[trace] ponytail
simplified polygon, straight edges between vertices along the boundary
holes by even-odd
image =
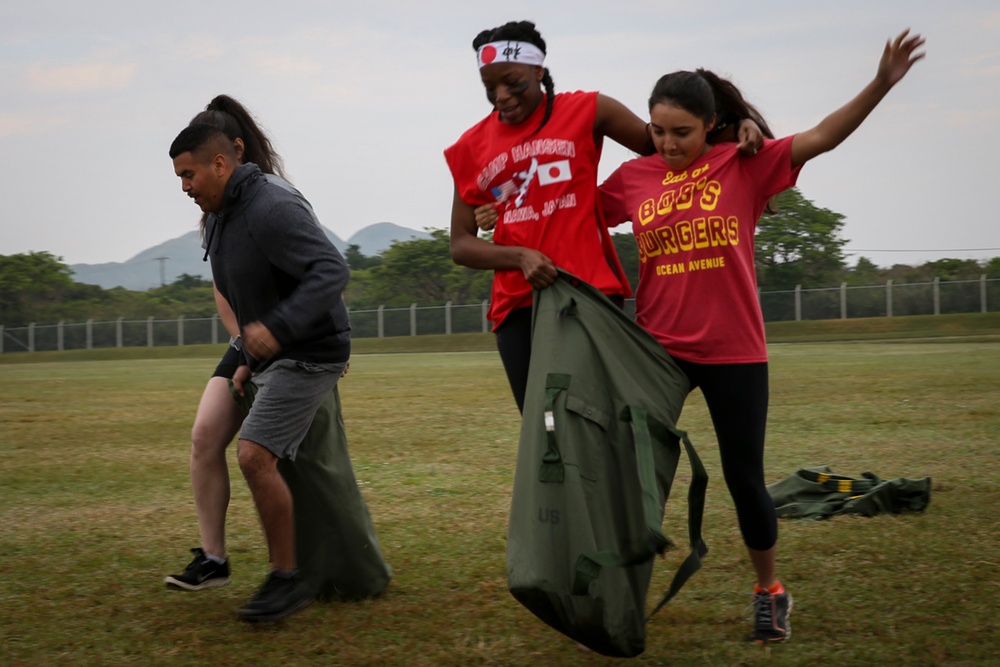
[[[707,124],[716,120],[711,135],[723,130],[729,125],[736,129],[740,121],[747,119],[753,120],[758,126],[765,137],[775,138],[760,112],[745,99],[737,87],[731,82],[706,69],[699,69],[693,72],[687,71],[674,72],[661,77],[655,84],[649,100],[649,109],[660,103],[668,103],[683,109],[702,120]]]
[[[257,165],[263,173],[275,174],[286,180],[281,157],[276,153],[270,140],[256,122],[248,110],[232,97],[222,94],[213,98],[206,108],[192,119],[189,125],[202,124],[210,125],[222,131],[230,141],[243,140],[244,150],[241,162],[251,162]],[[199,225],[203,238],[208,214],[202,214]]]
[[[226,95],[217,95],[206,107],[205,111],[198,113],[190,123],[206,123],[217,127],[225,133],[230,140],[242,139],[244,146],[243,162],[253,162],[265,173],[275,174],[285,179],[283,161],[274,149],[272,143],[245,107],[233,98]]]
[[[717,117],[714,132],[722,131],[728,124],[736,132],[741,120],[748,119],[754,121],[758,126],[765,137],[773,139],[774,135],[761,114],[753,105],[746,101],[741,92],[730,80],[722,78],[710,70],[702,69],[697,69],[696,73],[706,80],[713,91]]]

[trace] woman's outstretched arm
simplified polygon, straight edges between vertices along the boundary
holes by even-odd
[[[792,166],[799,166],[820,154],[834,149],[856,130],[896,83],[903,78],[915,62],[923,58],[925,53],[914,53],[926,41],[919,35],[910,35],[908,28],[885,46],[875,78],[851,101],[822,120],[818,125],[794,136],[791,146]]]

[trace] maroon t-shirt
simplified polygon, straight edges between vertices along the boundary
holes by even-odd
[[[754,236],[757,222],[770,197],[794,185],[801,167],[791,167],[791,136],[780,140],[767,140],[755,156],[739,155],[735,143],[718,144],[680,173],[672,171],[658,154],[625,162],[600,187],[600,201],[609,226],[631,221],[640,252],[640,277],[636,298],[636,320],[677,358],[700,363],[753,363],[767,361],[764,327],[758,298],[754,262]]]

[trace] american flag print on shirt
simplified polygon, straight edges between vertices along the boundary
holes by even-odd
[[[528,170],[516,173],[513,178],[495,187],[491,188],[491,192],[497,200],[498,203],[507,203],[507,208],[511,207],[509,201],[513,196],[513,207],[520,208],[523,204],[525,200],[530,186],[536,175],[538,168],[537,158],[533,158]],[[519,186],[515,184],[515,179],[522,179]]]
[[[509,180],[497,186],[491,188],[491,192],[499,203],[504,203],[511,197],[517,194],[518,188],[512,180]]]

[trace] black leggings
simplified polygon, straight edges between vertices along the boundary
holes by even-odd
[[[532,308],[528,307],[511,311],[496,330],[497,347],[513,394],[519,411],[523,413],[531,350],[531,338]]]
[[[240,358],[238,350],[231,346],[229,346],[213,373],[213,377],[223,377],[230,380],[234,375],[240,363]]]
[[[523,412],[531,352],[532,307],[514,309],[506,316],[501,324],[495,331],[498,349],[511,389],[520,412]],[[606,295],[619,308],[624,308],[624,297],[620,295]]]
[[[769,393],[767,363],[737,364],[702,364],[674,359],[692,383],[692,389],[700,387],[705,398],[716,433],[725,481],[735,504],[740,529],[745,545],[751,549],[763,551],[771,548],[777,542],[777,520],[773,502],[767,491],[764,479],[763,456]]]

